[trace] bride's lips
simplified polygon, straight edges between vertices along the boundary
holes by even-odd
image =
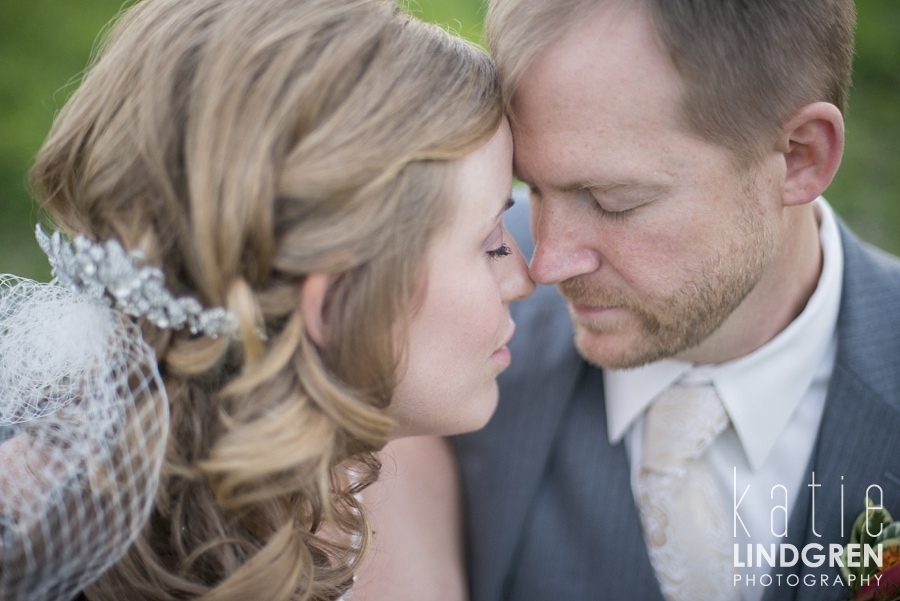
[[[511,363],[511,354],[508,348],[508,344],[512,338],[515,330],[514,324],[510,329],[502,344],[491,356],[492,359],[499,363],[505,368]]]

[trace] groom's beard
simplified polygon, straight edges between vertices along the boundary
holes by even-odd
[[[665,358],[670,358],[701,343],[720,327],[755,287],[774,254],[774,235],[762,220],[762,215],[751,210],[745,211],[741,226],[737,228],[732,239],[689,275],[674,291],[660,296],[644,297],[604,287],[592,281],[592,273],[558,283],[558,289],[569,302],[575,329],[575,340],[579,353],[589,362],[597,366],[614,369],[633,368]],[[624,309],[615,319],[599,319],[599,323],[579,317],[571,308],[571,304]]]
[[[628,314],[610,324],[599,325],[580,319],[572,310],[572,316],[575,326],[575,340],[579,353],[590,363],[606,368],[619,369],[636,367],[661,359],[670,357],[699,344],[715,331],[740,303],[752,287],[742,283],[740,288],[725,289],[718,294],[714,283],[707,279],[686,287],[672,295],[651,303],[614,292],[598,290],[582,279],[572,279],[559,284],[560,291],[570,303],[624,309]],[[612,340],[613,336],[622,340],[614,346],[600,343],[603,338]]]

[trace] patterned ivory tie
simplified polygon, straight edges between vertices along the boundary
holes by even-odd
[[[740,589],[734,586],[733,575],[732,544],[720,495],[702,456],[715,439],[729,425],[729,418],[712,384],[692,385],[676,383],[661,393],[651,404],[646,417],[641,465],[638,478],[638,503],[649,555],[665,598],[669,601],[722,601],[740,598]]]

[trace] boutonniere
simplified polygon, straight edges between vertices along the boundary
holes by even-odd
[[[851,531],[849,543],[843,548],[841,571],[845,581],[853,592],[852,601],[900,601],[900,521],[895,522],[885,508],[877,506],[867,497],[866,508],[855,521]],[[862,561],[864,557],[868,559],[878,558],[874,561]]]

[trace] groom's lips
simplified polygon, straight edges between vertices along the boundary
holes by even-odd
[[[576,303],[569,301],[569,305],[578,316],[585,317],[595,317],[616,309],[616,307],[606,306],[593,306]]]

